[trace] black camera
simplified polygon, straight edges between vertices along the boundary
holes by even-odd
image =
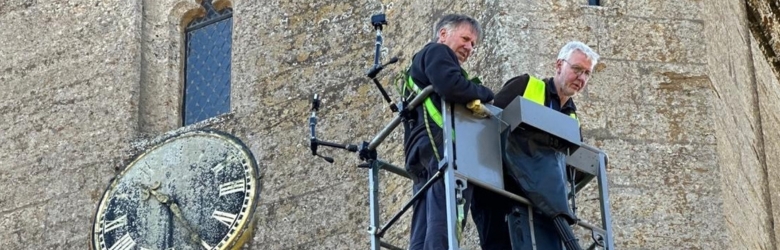
[[[385,14],[376,14],[371,17],[371,22],[374,27],[378,27],[377,26],[381,28],[382,25],[386,25],[387,23]]]

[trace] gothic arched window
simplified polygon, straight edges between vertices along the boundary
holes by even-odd
[[[205,10],[205,16],[190,21],[185,30],[185,60],[183,118],[183,126],[189,125],[230,111],[231,67],[232,25],[232,10],[229,6],[217,10],[211,0],[202,0],[201,4]]]

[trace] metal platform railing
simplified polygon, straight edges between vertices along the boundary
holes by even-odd
[[[614,240],[612,231],[606,170],[608,157],[606,153],[595,147],[582,143],[579,136],[579,128],[571,129],[572,123],[557,118],[554,113],[560,113],[539,105],[535,106],[520,96],[504,110],[486,104],[494,119],[483,119],[474,117],[465,107],[444,102],[442,110],[444,121],[444,135],[457,134],[457,145],[450,136],[444,136],[445,149],[439,171],[397,212],[382,225],[380,218],[379,189],[379,171],[384,170],[408,178],[409,174],[402,168],[393,165],[376,157],[376,149],[384,140],[402,121],[401,113],[395,118],[368,143],[364,143],[360,155],[367,162],[361,166],[368,168],[370,220],[368,230],[370,237],[372,250],[387,249],[403,249],[382,241],[382,237],[425,192],[430,185],[437,181],[444,181],[446,190],[449,245],[451,249],[459,249],[456,234],[456,193],[459,186],[474,185],[479,186],[510,198],[525,205],[531,205],[529,200],[516,194],[504,190],[500,142],[500,132],[506,129],[512,130],[521,127],[542,127],[544,131],[570,143],[566,161],[568,170],[575,170],[579,177],[575,187],[575,192],[579,192],[595,178],[598,186],[601,220],[601,227],[582,220],[577,220],[575,224],[589,230],[595,235],[594,241],[587,249],[600,248],[614,250]],[[402,109],[411,110],[422,103],[425,98],[432,93],[432,87],[428,86]],[[452,152],[458,152],[457,158]]]

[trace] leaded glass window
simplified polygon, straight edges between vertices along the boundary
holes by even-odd
[[[232,25],[232,8],[215,9],[211,0],[203,0],[201,4],[206,11],[206,15],[190,22],[186,28],[185,43],[186,47],[184,97],[183,110],[183,125],[189,125],[230,111],[231,67]]]

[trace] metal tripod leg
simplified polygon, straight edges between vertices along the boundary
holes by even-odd
[[[420,199],[421,199],[432,185],[436,182],[440,180],[442,175],[442,171],[437,171],[418,191],[413,195],[412,199],[405,204],[401,210],[397,213],[387,222],[380,229],[378,233],[378,237],[383,237],[389,228],[391,226],[410,208]]]
[[[368,233],[370,234],[371,242],[371,250],[380,250],[381,245],[380,236],[377,231],[379,228],[379,219],[380,213],[378,193],[379,185],[379,164],[377,164],[375,160],[370,163],[369,178],[369,189],[370,221],[370,225],[368,229]]]
[[[378,227],[379,219],[379,211],[378,202],[372,203],[370,205],[371,211],[371,219],[376,218],[376,220],[372,220],[368,231],[371,236],[372,241],[372,250],[377,250],[375,243],[384,248],[394,250],[399,248],[388,243],[381,241],[388,229],[410,208],[420,199],[421,199],[432,185],[441,179],[443,172],[438,170],[413,196],[412,199],[407,202],[400,211],[393,216],[390,220],[380,227]],[[370,190],[378,192],[378,169],[385,167],[383,162],[377,161],[373,161],[371,165],[370,178]],[[374,172],[373,168],[376,168],[376,172]],[[370,196],[374,198],[379,196]]]
[[[393,172],[403,176],[408,176],[403,170],[393,167],[389,164],[376,160],[372,160],[369,164],[369,190],[370,224],[368,230],[371,241],[371,250],[378,250],[384,245],[390,245],[380,241],[382,236],[378,234],[380,213],[379,202],[379,172],[380,168],[385,167]],[[368,150],[375,150],[388,135],[400,124],[403,117],[399,115],[392,120],[389,124],[374,137],[368,145]],[[423,102],[433,91],[432,86],[428,86],[410,102],[410,104],[403,109],[412,110]]]

